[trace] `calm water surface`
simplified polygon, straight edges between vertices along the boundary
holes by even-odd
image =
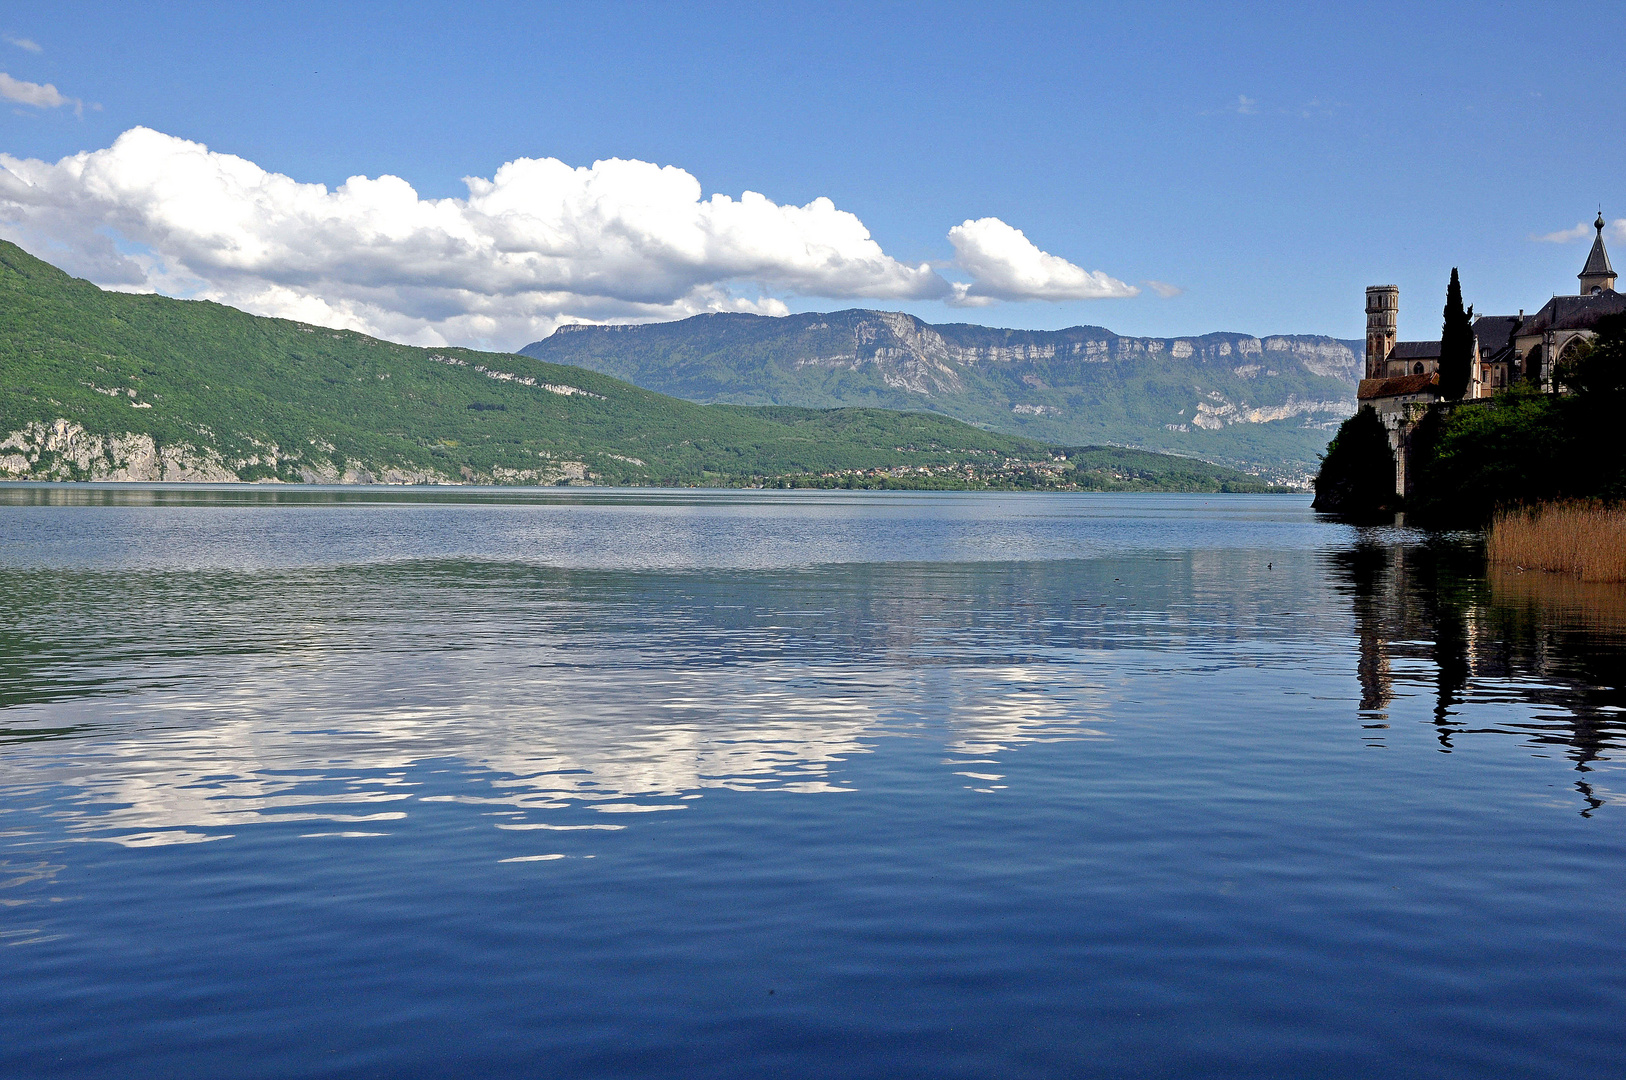
[[[1626,594],[1539,575],[1486,575],[1472,540],[1328,524],[1297,497],[802,493],[421,492],[0,487],[0,1076],[1053,1077],[1600,1077],[1626,1074]]]

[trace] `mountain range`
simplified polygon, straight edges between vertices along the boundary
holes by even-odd
[[[937,412],[992,430],[1060,444],[1106,443],[1195,456],[1301,482],[1310,474],[1336,425],[1353,412],[1364,342],[1318,336],[1223,333],[1171,338],[1126,337],[1092,325],[1052,331],[1012,330],[965,324],[931,325],[905,313],[857,309],[774,317],[735,313],[704,314],[676,322],[632,325],[567,325],[520,350],[523,355],[609,374],[652,390],[698,402],[809,407],[870,407]]]
[[[597,372],[512,354],[404,346],[351,331],[252,315],[217,303],[105,291],[0,240],[0,478],[34,480],[124,480],[557,484],[983,487],[1051,487],[1108,490],[1265,491],[1260,479],[1207,463],[1115,448],[1057,448],[1034,438],[986,430],[932,412],[698,404],[641,388]]]

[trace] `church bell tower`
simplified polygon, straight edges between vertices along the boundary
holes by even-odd
[[[1580,280],[1580,295],[1590,295],[1602,292],[1615,290],[1616,277],[1609,260],[1602,237],[1602,232],[1606,224],[1600,212],[1594,224],[1597,235],[1586,263],[1578,276]]]
[[[1396,342],[1398,318],[1398,287],[1393,285],[1367,286],[1366,293],[1366,305],[1367,325],[1365,378],[1384,378],[1386,361]]]

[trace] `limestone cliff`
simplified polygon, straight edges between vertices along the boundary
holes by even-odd
[[[540,359],[591,368],[651,389],[696,401],[824,407],[855,405],[932,410],[990,428],[1066,444],[1106,442],[1191,453],[1306,476],[1335,426],[1354,410],[1354,388],[1361,369],[1360,343],[1316,336],[1221,333],[1175,338],[1128,337],[1087,325],[1055,331],[1021,331],[962,324],[933,325],[899,312],[852,310],[775,318],[738,314],[704,315],[674,323],[608,327],[568,326],[520,351]]]
[[[160,446],[149,433],[95,434],[65,417],[49,423],[31,423],[0,438],[0,479],[42,481],[98,481],[227,483],[250,478],[333,484],[413,484],[482,483],[557,485],[592,480],[583,461],[550,462],[538,468],[516,469],[497,466],[484,473],[464,467],[456,473],[347,460],[341,466],[318,456],[309,461],[286,457],[274,443],[259,444],[255,453],[226,457],[216,447],[185,442]]]

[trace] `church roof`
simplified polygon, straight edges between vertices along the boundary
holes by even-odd
[[[1390,397],[1429,392],[1437,393],[1439,378],[1437,373],[1420,374],[1381,379],[1362,379],[1358,385],[1357,398],[1363,401],[1379,398]]]
[[[1615,276],[1600,234],[1595,241],[1583,270],[1576,276],[1581,277],[1602,275],[1609,276]]]
[[[1387,359],[1392,360],[1413,360],[1438,359],[1441,353],[1441,341],[1435,341],[1409,342],[1397,342],[1389,353]]]
[[[1601,317],[1626,312],[1626,295],[1612,290],[1606,290],[1596,294],[1581,296],[1555,296],[1534,315],[1528,318],[1518,331],[1520,337],[1552,329],[1557,330],[1590,329]]]
[[[1510,335],[1520,320],[1517,316],[1507,316],[1482,316],[1475,319],[1473,327],[1482,357],[1488,355],[1508,345]]]
[[[1583,278],[1591,276],[1616,276],[1612,269],[1602,237],[1604,222],[1600,213],[1595,226],[1597,234],[1585,265],[1578,277]]]

